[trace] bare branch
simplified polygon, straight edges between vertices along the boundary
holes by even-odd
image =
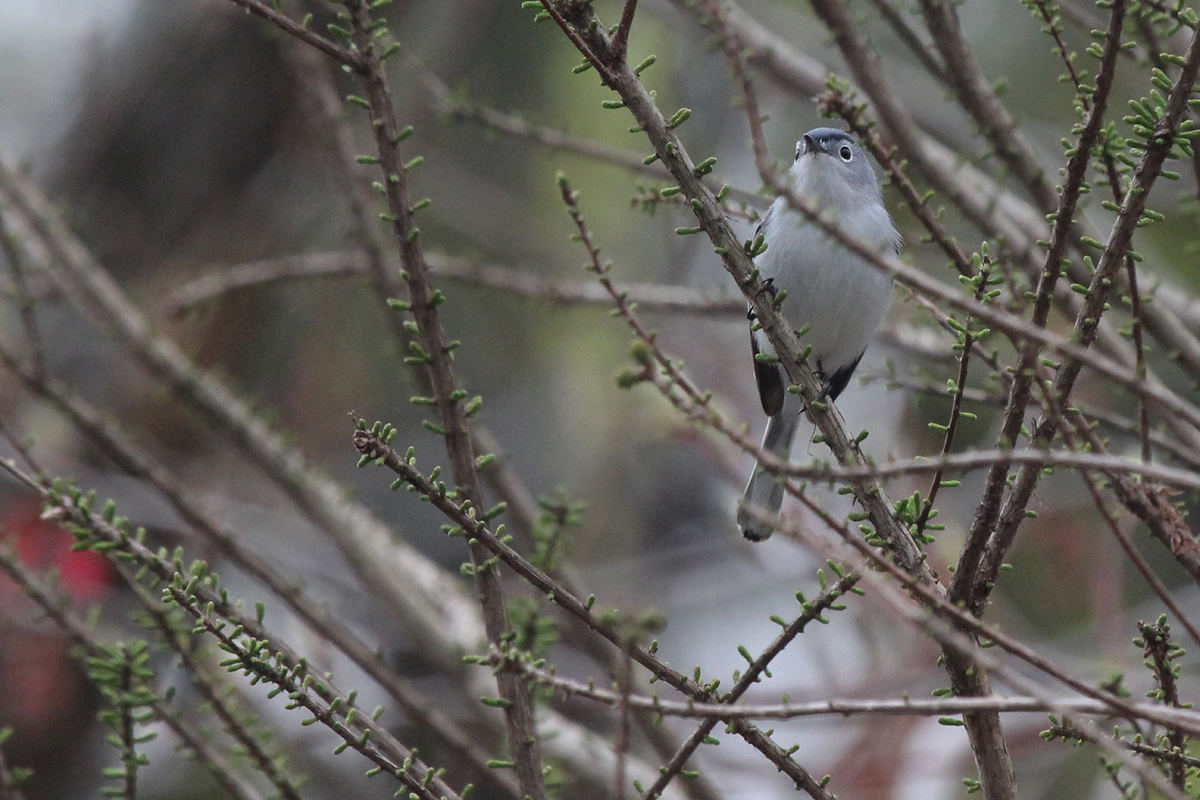
[[[772,704],[683,702],[638,695],[623,697],[621,693],[597,688],[593,682],[583,682],[563,677],[521,662],[517,668],[536,682],[562,692],[567,697],[583,697],[618,709],[625,698],[631,706],[664,715],[688,718],[714,718],[725,721],[736,719],[792,719],[816,716],[937,716],[984,710],[1008,713],[1052,712],[1114,717],[1114,711],[1110,705],[1095,700],[1075,697],[1046,699],[1033,697],[949,697],[933,699],[840,699]],[[1132,719],[1140,719],[1139,712],[1143,710],[1157,720],[1178,720],[1200,730],[1200,713],[1181,709],[1165,708],[1160,704],[1143,703],[1131,706]]]
[[[266,20],[281,30],[313,47],[354,70],[361,70],[364,66],[364,59],[360,54],[327,39],[308,30],[305,23],[297,23],[281,13],[271,8],[259,0],[230,0],[249,12]]]
[[[296,280],[359,276],[368,274],[369,268],[363,251],[316,253],[246,263],[218,272],[212,272],[179,287],[167,299],[167,308],[175,315],[213,301],[228,293]],[[429,254],[429,268],[432,276],[565,305],[611,303],[610,295],[592,280],[548,279],[524,270],[498,264],[489,264],[438,254]],[[636,283],[617,283],[617,289],[643,310],[699,316],[744,317],[746,312],[745,300],[721,290],[709,291],[683,286]]]

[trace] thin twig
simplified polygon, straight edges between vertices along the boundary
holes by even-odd
[[[218,299],[230,293],[289,281],[361,276],[370,272],[364,251],[314,253],[250,262],[207,274],[177,288],[167,299],[166,306],[171,313],[178,314]],[[483,263],[441,254],[429,254],[430,275],[467,285],[479,286],[562,305],[609,304],[609,295],[593,281],[545,278],[525,270],[498,264]],[[745,318],[745,299],[732,297],[727,291],[647,283],[617,283],[618,289],[644,310],[688,315]]]
[[[625,60],[630,32],[637,6],[639,0],[625,0],[621,17],[616,31],[614,35],[610,55],[615,60]]]
[[[1086,698],[1070,697],[1047,700],[1036,697],[946,697],[934,699],[837,699],[769,704],[733,703],[711,703],[671,701],[652,696],[632,695],[597,688],[593,683],[566,678],[523,662],[516,667],[538,683],[562,692],[566,697],[583,697],[617,709],[626,700],[631,707],[649,710],[664,716],[688,718],[745,719],[792,719],[816,716],[936,716],[983,710],[1005,713],[1060,712],[1108,717],[1115,717],[1113,708],[1106,703]],[[1143,710],[1157,718],[1176,719],[1193,726],[1200,726],[1200,712],[1183,709],[1165,709],[1159,704],[1144,703],[1132,705],[1135,719],[1138,711]]]
[[[24,331],[29,352],[30,369],[37,375],[45,374],[45,354],[43,342],[39,331],[34,296],[31,290],[25,257],[8,227],[8,216],[0,213],[0,248],[9,266],[18,309]]]
[[[102,651],[96,634],[69,610],[69,604],[62,598],[53,596],[49,588],[40,581],[4,546],[0,546],[0,569],[16,582],[25,594],[37,604],[43,614],[49,619],[78,647],[81,654],[100,655]],[[234,800],[262,800],[261,794],[225,758],[210,742],[210,738],[177,712],[160,697],[153,706],[154,712],[196,756],[197,760]],[[19,793],[3,800],[23,800]]]
[[[936,54],[923,42],[898,10],[887,0],[868,0],[871,4],[885,20],[900,40],[918,60],[927,73],[942,84],[949,84],[944,67]]]
[[[441,78],[415,57],[410,56],[406,61],[416,72],[436,111],[453,119],[475,122],[485,126],[489,129],[516,139],[536,142],[550,148],[621,167],[657,179],[668,179],[670,174],[658,161],[648,164],[645,156],[598,140],[581,137],[563,131],[529,122],[521,117],[475,102],[464,101],[455,95]],[[736,187],[730,187],[729,197],[752,207],[766,207],[766,199],[752,192]]]
[[[1093,342],[1098,322],[1104,312],[1115,275],[1131,249],[1133,233],[1146,207],[1148,196],[1161,172],[1200,68],[1200,33],[1194,36],[1178,81],[1171,90],[1165,111],[1138,167],[1086,292],[1084,306],[1075,324],[1074,336],[1084,348]],[[970,590],[961,594],[972,608],[980,610],[994,583],[999,565],[997,559],[1004,558],[1024,517],[1024,512],[1041,472],[1026,466],[1019,470],[994,532],[987,543],[988,556],[982,570],[971,566]],[[1077,360],[1069,358],[1059,367],[1052,393],[1062,403],[1066,403],[1082,365]],[[1044,417],[1035,430],[1031,443],[1031,447],[1045,447],[1054,434],[1053,421]],[[1113,6],[1114,17],[1124,6],[1119,0]]]
[[[361,70],[365,64],[361,54],[344,47],[308,30],[305,24],[297,23],[282,13],[271,8],[259,0],[230,0],[251,13],[269,22],[288,34],[317,49],[353,70]]]
[[[617,765],[614,775],[613,796],[614,800],[626,800],[626,763],[631,743],[631,707],[630,700],[632,688],[633,662],[627,647],[623,648],[621,656],[621,668],[618,683],[619,687],[617,708],[618,714],[617,735],[615,745]]]
[[[1015,655],[1086,696],[1113,707],[1115,716],[1127,717],[1133,706],[1110,693],[1093,688],[1089,682],[1074,679],[1050,662],[1001,633],[979,622],[975,617],[933,593],[822,511],[801,492],[800,497],[851,547],[851,552],[805,529],[777,520],[781,532],[861,572],[865,583],[908,622],[939,641],[945,648],[955,648],[969,655],[970,659],[998,676],[1007,683],[1048,703],[1054,700],[1041,686],[1015,670],[1008,668],[953,625],[987,638],[1006,651]],[[1110,742],[1097,740],[1097,746],[1174,800],[1186,800],[1186,796]],[[1141,705],[1139,716],[1148,717],[1162,724],[1175,722],[1160,716],[1161,711]],[[926,603],[936,608],[936,615],[929,615]],[[917,598],[910,597],[906,592],[916,594]]]
[[[354,435],[355,448],[364,456],[364,461],[385,466],[426,498],[466,535],[474,539],[549,599],[617,647],[627,646],[632,659],[648,669],[664,683],[698,700],[709,701],[716,699],[715,691],[684,675],[642,647],[628,641],[614,625],[600,618],[591,608],[591,602],[586,603],[566,590],[495,535],[484,521],[469,514],[441,488],[419,472],[408,459],[403,457],[381,439],[378,432],[359,428]],[[739,721],[735,730],[815,798],[829,799],[828,793],[776,743],[750,723]]]
[[[37,493],[46,507],[45,517],[87,534],[81,539],[104,544],[106,555],[115,560],[132,562],[144,569],[147,579],[162,586],[165,594],[198,622],[237,662],[239,668],[288,692],[294,704],[305,709],[340,738],[424,800],[438,800],[439,796],[459,800],[459,796],[436,774],[427,782],[433,770],[424,764],[387,729],[357,707],[350,697],[336,686],[328,675],[313,681],[306,662],[278,636],[241,612],[240,603],[230,600],[227,593],[214,590],[212,574],[195,575],[164,552],[159,555],[126,530],[125,523],[91,512],[90,501],[77,492],[51,489],[7,462],[0,461],[0,468]]]
[[[945,427],[941,454],[943,458],[949,455],[953,447],[954,439],[962,413],[963,394],[961,389],[966,386],[969,373],[970,359],[975,338],[970,317],[967,317],[962,329],[959,353],[959,367],[949,419]],[[925,501],[916,522],[917,533],[923,533],[932,513],[936,499],[943,482],[943,470],[937,470],[932,477]],[[989,286],[989,273],[985,268],[976,284],[975,301],[981,301]]]
[[[410,196],[399,146],[402,138],[378,44],[379,33],[366,2],[359,0],[348,7],[352,39],[365,62],[359,76],[369,113],[389,217],[407,289],[408,309],[416,326],[419,343],[407,361],[427,373],[440,421],[430,429],[443,436],[453,478],[464,500],[476,509],[483,510],[483,494],[463,401],[467,393],[460,388],[451,360],[453,349],[445,333],[438,308],[442,298],[432,284],[416,224],[414,204]],[[528,688],[513,675],[501,672],[496,676],[508,730],[509,751],[521,792],[534,800],[545,800],[546,794],[532,703]],[[512,631],[503,590],[496,572],[489,568],[486,551],[477,544],[468,543],[487,639],[492,646],[501,647]]]

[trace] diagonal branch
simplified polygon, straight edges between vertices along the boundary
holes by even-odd
[[[423,252],[405,174],[408,166],[401,161],[399,146],[405,136],[398,125],[378,45],[379,31],[364,0],[347,2],[351,37],[364,62],[357,74],[366,97],[388,211],[388,218],[396,243],[408,294],[407,308],[416,324],[418,341],[408,362],[426,372],[441,423],[430,428],[443,436],[457,490],[476,510],[483,510],[482,490],[463,403],[466,393],[460,389],[451,362],[453,347],[443,328],[438,307],[445,297],[434,288]],[[507,723],[510,754],[522,793],[535,800],[542,800],[546,797],[531,697],[527,687],[514,675],[501,671],[496,677]],[[502,648],[512,629],[498,573],[489,567],[486,551],[477,544],[469,544],[488,642]]]

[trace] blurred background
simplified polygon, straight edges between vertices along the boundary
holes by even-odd
[[[362,274],[290,280],[230,291],[180,310],[178,291],[193,280],[254,261],[354,252],[361,246],[339,177],[344,173],[291,42],[226,0],[8,0],[0,5],[0,149],[53,199],[94,255],[164,332],[248,399],[318,465],[415,547],[455,576],[466,550],[440,532],[438,515],[373,470],[356,470],[347,414],[393,422],[427,468],[445,459],[408,397],[418,392]],[[759,653],[779,630],[769,617],[796,614],[795,591],[815,594],[821,557],[781,538],[755,546],[739,539],[732,514],[752,461],[726,441],[690,425],[647,385],[621,391],[614,378],[631,364],[629,331],[604,303],[568,304],[470,280],[444,278],[444,324],[463,343],[455,364],[467,391],[486,398],[481,419],[533,495],[583,504],[564,552],[602,603],[663,616],[659,653],[683,671],[723,677],[744,665],[738,645]],[[579,56],[553,23],[536,24],[516,0],[420,0],[395,3],[387,13],[403,56],[389,63],[398,118],[416,129],[405,152],[425,159],[411,174],[413,196],[433,199],[422,217],[422,239],[436,264],[500,266],[547,281],[589,281],[554,179],[569,174],[590,227],[617,280],[703,289],[715,306],[702,314],[643,313],[661,343],[734,421],[762,431],[745,324],[735,288],[704,238],[674,235],[690,218],[680,207],[638,202],[669,182],[643,171],[510,135],[470,117],[487,108],[642,159],[651,150],[624,110],[606,110],[595,73],[571,74]],[[246,458],[140,369],[87,313],[35,279],[48,370],[119,421],[244,536],[468,726],[479,712],[360,584],[332,546]],[[1064,474],[1044,481],[989,618],[1092,682],[1139,667],[1134,621],[1161,613],[1100,524],[1077,478]],[[10,764],[33,769],[29,799],[95,796],[102,768],[118,761],[95,718],[101,701],[69,655],[66,641],[0,578],[0,724],[14,729],[3,750]],[[963,729],[920,718],[838,719],[777,723],[776,740],[801,745],[797,758],[844,798],[957,798],[974,770]],[[750,700],[923,697],[946,683],[936,649],[868,596],[789,647]],[[744,116],[720,48],[683,3],[642,0],[631,40],[631,61],[658,55],[645,77],[663,110],[693,109],[682,136],[694,158],[718,157],[715,180],[753,196],[759,189]],[[951,342],[912,299],[897,291],[892,317],[838,404],[853,430],[870,429],[865,447],[877,460],[938,451],[949,400],[920,390],[955,374]],[[985,73],[1006,83],[1008,105],[1053,170],[1076,117],[1050,42],[1021,3],[973,1],[959,11]],[[41,467],[115,499],[121,512],[193,557],[212,557],[154,492],[122,473],[63,417],[0,371],[0,420],[29,441]],[[103,605],[102,629],[121,636],[129,600],[104,558],[69,550],[69,537],[39,519],[37,503],[13,483],[0,480],[0,525],[22,559],[38,571],[55,568],[75,602]],[[938,138],[1004,181],[967,119],[864,1],[852,4],[885,60],[894,91]],[[1093,752],[1039,741],[1045,715],[1017,715],[1007,721],[1024,798],[1118,797]],[[329,756],[334,740],[253,695],[297,771],[308,776],[304,797],[386,796],[384,786],[364,783],[357,755]],[[1158,208],[1171,217],[1137,242],[1158,277],[1188,289],[1200,279],[1193,252],[1195,186],[1186,178],[1161,190]],[[790,783],[734,736],[700,753],[699,768],[722,797],[771,798],[792,795]],[[801,133],[822,124],[814,103],[757,78],[771,157],[786,167]],[[846,73],[805,3],[746,0],[744,9],[800,52]],[[149,748],[140,792],[144,798],[216,798],[219,790],[175,753],[166,733]],[[955,559],[982,474],[939,496],[941,533],[930,558],[940,572]],[[953,278],[889,189],[886,199],[907,239],[904,259],[951,283]],[[1136,540],[1185,607],[1195,608],[1196,594],[1162,549]],[[995,410],[978,403],[958,447],[995,445]],[[604,678],[604,670],[568,641],[551,651],[568,675]],[[564,711],[607,736],[614,730],[612,713],[574,700]],[[1076,394],[1130,415],[1134,404],[1087,378]],[[234,595],[270,600],[264,589],[216,561]],[[18,343],[22,324],[10,294],[0,306],[0,336]],[[979,249],[979,234],[950,214],[946,221],[967,250]],[[363,113],[345,112],[360,152],[371,152]],[[892,483],[893,499],[927,489],[927,478]],[[604,796],[608,787],[568,782],[568,796]],[[839,514],[852,510],[845,498],[821,489],[821,502]],[[615,23],[621,3],[596,0],[601,19]],[[371,693],[348,665],[327,653],[328,664]],[[792,458],[825,457],[823,448],[800,441]],[[347,76],[322,61],[342,95],[353,90]],[[1141,669],[1128,675],[1134,689],[1152,687]],[[1145,92],[1131,69],[1122,93]],[[290,15],[329,10],[284,3]],[[319,650],[321,643],[297,626],[294,636]],[[1086,47],[1086,31],[1071,29],[1073,46]],[[740,233],[751,236],[753,219],[737,219]],[[661,764],[639,739],[634,752]],[[790,505],[796,520],[821,526]]]

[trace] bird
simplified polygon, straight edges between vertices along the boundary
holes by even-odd
[[[808,328],[801,342],[812,347],[807,360],[821,381],[820,399],[836,399],[848,384],[873,335],[889,311],[892,293],[892,278],[827,234],[790,206],[782,195],[771,205],[756,229],[766,247],[755,261],[765,290],[782,299],[779,310],[794,329]],[[852,135],[838,129],[822,127],[807,132],[797,144],[795,160],[786,177],[794,194],[834,222],[845,234],[869,248],[898,254],[902,241],[885,206],[879,182],[866,153]],[[754,370],[763,412],[769,417],[761,448],[783,461],[787,461],[805,405],[800,396],[787,391],[787,377],[779,364],[754,359]],[[773,515],[781,509],[784,491],[783,482],[756,463],[742,498],[736,521],[745,539],[758,542],[771,537],[774,527],[749,514],[748,507]],[[749,313],[752,353],[775,355],[775,350],[758,324],[751,304]]]

